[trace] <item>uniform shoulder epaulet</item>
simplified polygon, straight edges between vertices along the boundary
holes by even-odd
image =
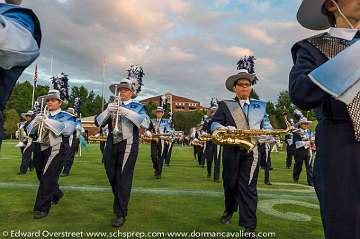
[[[237,102],[233,99],[225,99],[227,100],[222,100],[222,102]]]
[[[342,39],[334,37],[327,33],[323,33],[306,39],[306,42],[310,43],[313,47],[317,48],[320,52],[328,58],[330,59],[336,56],[339,52],[343,51],[347,46],[348,48],[348,44],[347,40]]]
[[[75,121],[76,119],[76,117],[68,112],[64,111],[61,111],[60,113],[62,118],[71,119]]]

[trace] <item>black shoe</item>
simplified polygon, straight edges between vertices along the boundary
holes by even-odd
[[[266,186],[267,185],[272,185],[272,182],[271,184],[269,180],[268,182],[264,182]]]
[[[40,219],[44,218],[48,216],[48,213],[47,212],[39,211],[35,211],[34,214],[33,218],[36,219]]]
[[[255,229],[245,228],[245,233],[246,233],[244,238],[247,239],[257,239]]]
[[[314,184],[312,183],[308,183],[308,186],[314,187]]]
[[[155,178],[157,179],[161,179],[161,176],[160,175],[156,175]]]
[[[118,217],[112,221],[112,226],[115,227],[119,227],[123,226],[125,222],[125,218],[123,217]]]
[[[62,197],[65,195],[63,194],[62,191],[60,196],[53,197],[52,202],[52,204],[57,205]]]
[[[223,224],[229,224],[230,222],[231,217],[232,219],[233,212],[229,212],[225,211],[224,212],[220,219],[220,223]]]
[[[215,184],[216,183],[220,183],[221,181],[218,179],[214,179]]]
[[[211,174],[210,176],[208,173],[207,178],[211,178]]]
[[[69,176],[69,173],[63,173],[59,176],[61,177],[65,177]]]
[[[299,182],[299,181],[294,179],[293,183],[294,182],[296,184],[300,183]]]
[[[17,175],[25,175],[27,173],[18,172]]]
[[[275,169],[272,167],[269,168],[270,172],[271,171]]]

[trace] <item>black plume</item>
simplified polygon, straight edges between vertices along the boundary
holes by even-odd
[[[211,109],[213,107],[218,107],[218,100],[214,98],[212,98],[210,104]]]
[[[36,115],[40,113],[41,111],[41,106],[39,102],[37,101],[35,101],[32,109],[33,113],[33,115]]]
[[[74,105],[73,107],[77,115],[81,115],[80,114],[81,101],[80,97],[76,97],[74,100]]]
[[[60,74],[60,75],[56,77],[52,77],[53,90],[54,88],[60,92],[60,96],[62,100],[68,100],[69,98],[69,85],[68,83],[69,79],[67,74],[63,73]]]
[[[304,116],[302,112],[300,110],[296,109],[293,114],[294,114],[294,118],[297,122],[301,119],[305,117]]]
[[[237,66],[237,70],[241,70],[244,69],[248,71],[248,73],[253,74],[255,73],[255,60],[256,60],[255,56],[245,56],[238,61]]]
[[[127,78],[132,81],[132,83],[136,91],[136,96],[141,90],[142,85],[143,87],[143,82],[142,78],[143,78],[145,74],[141,66],[137,65],[131,65],[129,69],[127,70],[128,74]]]

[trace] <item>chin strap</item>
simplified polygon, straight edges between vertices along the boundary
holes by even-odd
[[[338,4],[335,0],[331,0],[335,5],[339,13],[347,23],[351,29],[355,29],[359,27],[360,27],[360,21],[356,26],[355,28],[354,26],[345,15],[340,8]]]

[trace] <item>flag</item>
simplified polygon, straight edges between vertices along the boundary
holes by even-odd
[[[37,63],[35,66],[34,81],[34,87],[38,86],[37,85],[38,77],[38,72]]]

